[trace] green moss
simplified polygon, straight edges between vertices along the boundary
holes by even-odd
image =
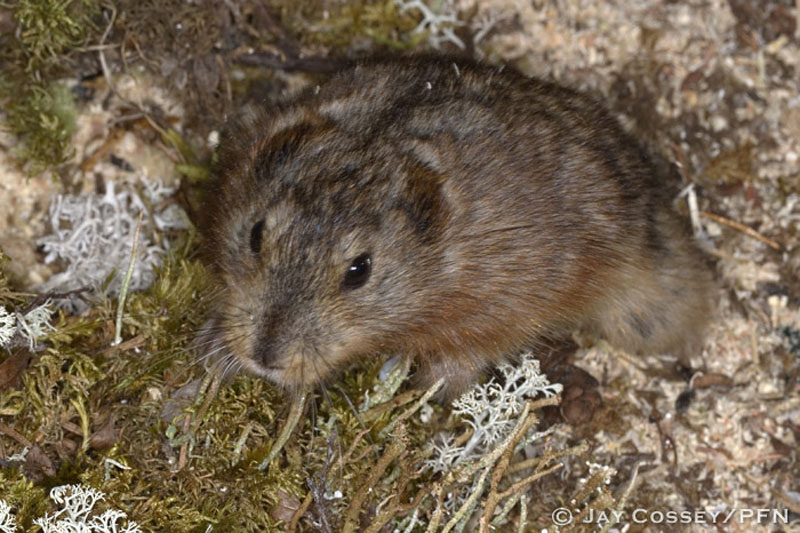
[[[62,163],[72,156],[70,143],[76,127],[77,111],[74,99],[70,91],[62,84],[54,82],[47,84],[12,84],[9,93],[17,95],[7,108],[7,114],[4,126],[12,133],[19,137],[23,143],[15,155],[29,164],[28,170],[33,175]]]
[[[412,34],[419,21],[413,10],[401,13],[394,0],[360,0],[338,3],[321,0],[304,0],[292,3],[273,2],[272,12],[280,14],[283,22],[292,34],[300,36],[305,45],[321,45],[342,48],[350,46],[359,38],[367,37],[382,45],[401,50],[409,50],[414,48],[426,38],[426,34]],[[308,31],[311,26],[315,31]]]
[[[0,246],[0,305],[7,303],[10,298],[10,289],[8,285],[8,279],[5,270],[10,260],[3,252],[2,246]]]
[[[40,68],[45,64],[53,61],[63,54],[83,44],[93,27],[92,18],[97,11],[100,3],[95,0],[19,0],[11,5],[18,30],[15,35],[28,61],[25,69],[29,72]]]
[[[20,473],[18,468],[12,471],[0,470],[0,498],[6,501],[16,514],[18,531],[28,531],[33,525],[33,520],[50,510],[45,489],[35,486]]]
[[[7,114],[2,126],[22,141],[15,155],[27,164],[29,173],[36,174],[60,164],[71,156],[70,143],[77,115],[74,99],[67,88],[54,80],[64,72],[64,67],[69,64],[68,57],[75,49],[86,43],[97,30],[91,19],[99,12],[99,3],[95,0],[21,0],[9,4],[17,30],[9,35],[0,36],[0,61],[5,66],[0,81],[1,94],[7,95],[1,102]]]

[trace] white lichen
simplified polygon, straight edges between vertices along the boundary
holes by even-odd
[[[474,18],[470,25],[473,35],[473,42],[476,46],[481,43],[498,24],[512,20],[515,14],[492,9],[480,12],[478,16]],[[480,52],[479,47],[475,50]]]
[[[444,42],[450,42],[462,50],[466,48],[464,43],[455,33],[455,28],[464,24],[457,16],[457,9],[451,0],[446,0],[439,2],[438,13],[421,0],[395,0],[401,13],[411,9],[416,9],[421,13],[422,19],[412,32],[417,34],[428,33],[427,37],[428,43],[437,50]]]
[[[522,355],[520,365],[503,364],[498,369],[502,376],[474,386],[466,393],[453,402],[452,416],[460,418],[462,424],[469,426],[469,431],[461,430],[459,437],[445,432],[434,442],[423,467],[435,473],[443,473],[444,479],[458,482],[451,486],[447,492],[439,495],[441,506],[437,512],[443,511],[449,520],[445,529],[449,530],[459,524],[467,524],[474,513],[482,496],[488,489],[488,479],[498,473],[503,477],[505,467],[500,467],[497,462],[507,451],[514,453],[553,431],[537,432],[534,427],[521,434],[530,415],[531,402],[536,396],[553,397],[562,390],[561,384],[551,384],[545,375],[541,374],[539,363],[530,352]]]
[[[6,461],[10,463],[25,463],[29,449],[28,447],[25,447],[19,452],[11,455],[7,457]]]
[[[8,348],[17,341],[27,342],[31,351],[35,349],[37,340],[42,338],[48,331],[54,329],[50,321],[53,311],[49,300],[23,315],[19,312],[8,311],[4,306],[0,306],[0,347]]]
[[[90,516],[97,502],[105,499],[105,493],[91,487],[76,484],[59,486],[52,489],[49,497],[62,508],[51,516],[47,514],[43,517],[35,520],[34,523],[42,528],[42,533],[141,533],[141,529],[136,522],[128,520],[126,513],[115,509],[110,509],[98,515]]]
[[[0,347],[7,347],[17,331],[16,324],[16,315],[8,311],[4,306],[0,305]]]
[[[50,321],[53,311],[49,300],[43,304],[33,309],[24,315],[17,314],[17,329],[19,334],[28,341],[29,349],[33,351],[36,345],[36,341],[44,336],[48,330],[55,330]]]
[[[11,508],[7,502],[0,500],[0,533],[14,533],[16,530],[16,524],[14,516],[11,513]]]
[[[155,276],[154,272],[169,247],[168,239],[156,239],[156,231],[184,229],[188,226],[188,220],[184,212],[176,205],[164,205],[176,190],[157,181],[142,180],[137,188],[125,183],[120,185],[108,180],[106,190],[103,194],[59,195],[51,202],[49,213],[53,233],[40,239],[38,243],[45,254],[45,263],[49,264],[59,260],[67,267],[39,287],[40,292],[58,291],[63,292],[81,289],[97,290],[103,287],[108,295],[118,295],[125,270],[130,261],[134,238],[140,213],[143,214],[140,239],[130,289],[139,290],[149,287]]]
[[[453,414],[461,418],[463,422],[472,428],[473,432],[469,439],[463,444],[456,444],[456,435],[446,434],[434,445],[434,454],[425,463],[427,467],[435,472],[445,472],[466,461],[478,460],[484,456],[511,433],[527,399],[542,395],[550,397],[559,393],[563,387],[559,384],[551,384],[545,375],[540,372],[539,362],[529,352],[521,357],[521,364],[516,367],[508,364],[500,365],[499,370],[503,376],[502,382],[492,379],[484,384],[477,384],[453,402]],[[532,434],[525,440],[530,441],[535,439],[536,435]]]

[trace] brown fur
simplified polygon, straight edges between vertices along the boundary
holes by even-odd
[[[470,384],[479,373],[508,356],[583,329],[631,352],[673,352],[683,356],[698,348],[710,310],[710,273],[681,220],[670,210],[663,174],[645,150],[593,99],[563,87],[461,59],[420,57],[361,62],[340,72],[328,82],[278,109],[268,109],[249,119],[241,132],[226,139],[221,159],[221,184],[213,219],[212,256],[222,284],[218,311],[211,330],[241,366],[290,388],[325,380],[343,366],[383,350],[414,357],[428,377],[446,377],[450,393]],[[362,253],[370,253],[373,272],[363,287],[346,291],[341,283],[349,264]]]

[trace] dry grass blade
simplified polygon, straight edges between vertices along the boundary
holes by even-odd
[[[779,252],[783,250],[783,248],[780,244],[773,240],[768,238],[754,230],[738,222],[716,214],[703,211],[699,211],[700,215],[704,217],[737,230],[747,235],[760,241]]]
[[[267,469],[269,465],[278,455],[288,441],[291,435],[298,424],[305,407],[308,395],[308,391],[303,391],[295,400],[292,404],[289,415],[275,443],[266,458],[259,464],[258,469],[262,471]]]

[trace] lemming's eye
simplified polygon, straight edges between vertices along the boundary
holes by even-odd
[[[342,288],[349,290],[355,289],[364,285],[369,278],[371,271],[371,256],[367,253],[363,253],[354,259],[350,265],[348,266],[342,281]]]
[[[249,243],[251,251],[255,255],[259,255],[261,250],[265,221],[266,220],[262,219],[255,223],[251,230]]]

